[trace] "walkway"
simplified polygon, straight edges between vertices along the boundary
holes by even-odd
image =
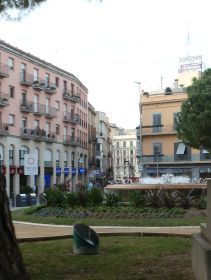
[[[192,233],[196,233],[200,232],[200,226],[189,226],[167,227],[136,227],[102,226],[91,226],[100,236],[109,236],[107,235],[114,236],[128,235],[149,236],[173,236],[190,237]],[[16,236],[19,242],[27,242],[47,240],[56,239],[68,238],[72,238],[73,232],[73,226],[58,225],[40,224],[14,221]]]

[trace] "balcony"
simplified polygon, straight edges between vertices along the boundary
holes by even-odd
[[[33,111],[33,103],[31,102],[24,101],[20,106],[20,108],[21,112],[28,113],[34,112]]]
[[[142,126],[142,136],[158,135],[162,135],[177,134],[177,132],[175,126],[171,125],[165,125],[167,126],[162,125],[158,125],[160,126]]]
[[[5,93],[0,92],[0,107],[5,107],[9,106],[9,95],[7,94],[3,94]]]
[[[56,133],[52,132],[50,132],[50,131],[46,133],[45,141],[51,143],[57,142],[56,141]]]
[[[80,123],[80,118],[78,114],[74,114],[69,112],[65,112],[63,119],[64,122],[73,123],[71,124],[76,124]]]
[[[32,85],[35,90],[40,90],[38,91],[44,90],[45,86],[45,80],[37,78],[35,78],[37,79],[33,81]]]
[[[0,134],[1,136],[5,136],[9,134],[9,125],[4,123],[0,123]]]
[[[48,94],[52,94],[51,95],[56,93],[56,87],[55,83],[53,83],[49,81],[45,81],[44,91]]]
[[[45,117],[48,118],[53,118],[57,116],[57,112],[56,108],[47,106],[45,106]]]
[[[64,135],[63,142],[66,146],[67,145],[74,146],[74,147],[79,146],[79,138],[77,138],[73,136],[68,135]]]
[[[48,118],[53,118],[57,116],[57,112],[56,108],[48,106],[43,105],[38,103],[33,103],[32,106],[33,110],[32,110],[34,115],[44,116]]]
[[[34,129],[25,128],[21,128],[20,131],[20,137],[23,139],[36,141],[41,142],[47,142],[51,143],[56,142],[56,134],[53,132],[47,132],[43,129],[41,129],[38,127]]]
[[[64,90],[63,88],[63,99],[68,100],[70,101],[79,103],[80,101],[80,97],[69,90],[70,89],[65,88]]]
[[[0,64],[0,78],[4,78],[9,77],[9,66],[5,64],[1,63]]]
[[[33,82],[33,76],[29,74],[24,71],[21,71],[20,74],[20,84],[29,87],[27,86],[32,86]]]

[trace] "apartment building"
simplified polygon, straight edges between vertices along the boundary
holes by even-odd
[[[139,174],[137,161],[136,152],[136,134],[135,130],[126,130],[123,134],[115,136],[112,137],[113,161],[113,166],[114,180],[122,180],[128,178],[135,180],[139,178]]]
[[[111,145],[110,131],[109,122],[108,118],[105,113],[100,111],[96,111],[96,134],[97,138],[96,155],[96,178],[100,178],[103,182],[103,184],[104,184],[107,177],[110,177],[111,173],[112,162]]]
[[[0,40],[0,156],[1,172],[5,174],[7,183],[7,191],[10,197],[19,193],[21,186],[31,186],[35,184],[38,189],[38,194],[53,185],[62,183],[66,179],[70,179],[73,190],[75,191],[78,181],[85,182],[88,164],[88,90],[77,77],[72,74],[4,42]],[[32,152],[36,154],[38,159],[38,175],[34,176],[28,176],[24,174],[24,155]]]
[[[88,104],[88,156],[89,160],[88,165],[88,175],[90,179],[94,180],[96,176],[97,169],[96,152],[97,143],[96,126],[96,112],[94,107],[89,103]]]
[[[177,138],[176,125],[176,121],[177,115],[180,111],[182,102],[188,98],[184,87],[178,85],[178,80],[175,80],[173,87],[170,87],[149,93],[143,92],[141,101],[142,111],[142,123],[140,131],[142,140],[142,152],[143,174],[146,176],[160,176],[164,174],[170,173],[174,175],[184,175],[188,176],[192,179],[194,178],[198,179],[200,178],[211,177],[211,155],[206,151],[202,149],[201,151],[192,148]]]

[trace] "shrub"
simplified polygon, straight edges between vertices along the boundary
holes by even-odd
[[[26,186],[22,185],[20,187],[20,194],[28,194],[33,192],[32,188],[30,186]]]
[[[161,189],[157,189],[155,190],[147,190],[146,193],[146,200],[147,204],[155,208],[159,208],[161,205],[160,201],[161,193]]]
[[[175,192],[177,193],[177,198],[178,206],[184,208],[182,209],[187,209],[192,208],[190,207],[194,204],[195,196],[192,195],[193,190],[183,190]]]
[[[161,203],[163,207],[166,207],[170,209],[175,207],[177,203],[177,195],[175,191],[171,190],[162,190],[160,194],[160,205]]]
[[[59,207],[63,206],[64,198],[64,191],[63,193],[60,189],[56,188],[57,189],[49,189],[45,192],[46,196],[47,206],[55,207]]]
[[[120,201],[121,201],[121,197],[119,193],[115,192],[111,192],[105,195],[106,201],[106,205],[109,206],[117,206]]]
[[[129,199],[131,206],[136,207],[143,207],[145,202],[145,199],[143,191],[136,190],[134,191],[130,191],[129,195]]]
[[[103,194],[102,190],[97,187],[93,187],[89,192],[88,190],[88,202],[89,206],[96,206],[102,204],[103,200]]]
[[[64,200],[63,205],[67,207],[73,207],[71,208],[78,206],[79,204],[79,200],[77,194],[72,192],[68,192],[70,193],[65,193],[64,196]]]

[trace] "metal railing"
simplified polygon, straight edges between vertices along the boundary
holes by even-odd
[[[163,125],[161,126],[142,126],[142,136],[150,135],[167,134],[175,134],[177,133],[176,128],[174,125]]]
[[[22,71],[20,73],[20,83],[27,86],[31,86],[33,83],[33,75],[26,73],[28,72]]]
[[[64,114],[63,121],[65,122],[69,122],[75,124],[81,123],[80,122],[80,118],[78,114],[74,114],[70,112],[65,112]]]
[[[9,105],[9,94],[7,94],[0,92],[0,107],[10,106]]]
[[[5,64],[1,63],[0,64],[0,77],[5,78],[3,77],[8,77],[9,75],[9,66]]]

